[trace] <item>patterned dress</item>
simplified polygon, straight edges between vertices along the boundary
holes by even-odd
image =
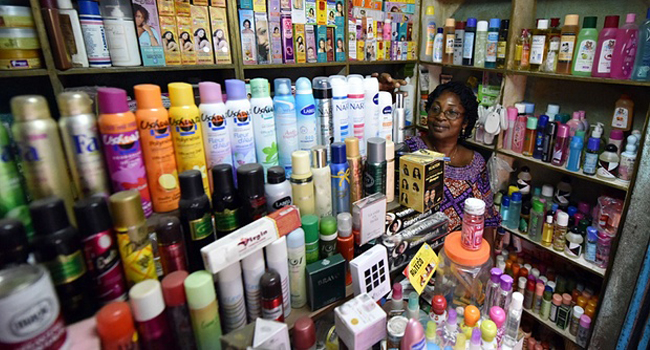
[[[485,227],[498,227],[500,223],[500,217],[493,204],[493,196],[490,186],[486,163],[482,156],[475,151],[473,158],[470,164],[461,167],[451,166],[446,163],[444,167],[444,177],[443,197],[441,205],[441,209],[449,218],[449,228],[450,232],[461,230],[464,205],[465,199],[472,197],[483,200],[486,204],[485,223]],[[406,145],[408,146],[411,152],[428,148],[422,139],[416,136],[405,140]]]

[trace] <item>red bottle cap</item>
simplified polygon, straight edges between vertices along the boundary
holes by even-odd
[[[439,314],[443,314],[445,311],[447,307],[447,302],[443,295],[434,295],[432,302],[432,306],[434,313]]]
[[[180,271],[175,271],[166,276],[162,281],[162,287],[163,295],[165,303],[168,307],[173,307],[182,305],[186,304],[186,298],[184,285],[184,281],[189,275],[187,271],[179,270]]]
[[[122,339],[126,337],[131,337],[135,331],[132,313],[128,303],[119,301],[121,302],[113,302],[100,309],[96,316],[96,324],[97,332],[102,340],[104,342],[116,339]]]
[[[311,348],[316,343],[315,326],[313,320],[306,316],[301,317],[295,322],[293,332],[294,344],[294,349],[299,350],[306,350]]]

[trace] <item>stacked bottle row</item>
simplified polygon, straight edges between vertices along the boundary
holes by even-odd
[[[635,130],[629,135],[623,152],[624,132],[631,130],[633,115],[633,102],[624,94],[616,103],[612,121],[612,128],[608,141],[603,140],[603,123],[589,124],[583,111],[574,111],[571,120],[568,114],[561,114],[559,105],[549,104],[545,113],[538,116],[534,115],[535,104],[523,102],[507,108],[507,125],[502,138],[502,149],[537,159],[568,170],[577,172],[581,170],[585,175],[595,175],[601,179],[611,181],[618,179],[625,182],[630,182],[633,173],[641,137],[640,131]]]
[[[620,19],[618,15],[605,16],[604,27],[599,33],[597,27],[598,18],[594,16],[584,17],[582,29],[579,25],[579,14],[570,14],[565,16],[564,25],[560,28],[560,18],[537,19],[536,29],[523,29],[517,39],[514,63],[516,69],[581,76],[643,81],[650,81],[650,42],[648,38],[650,26],[650,9],[648,9],[647,17],[640,29],[636,22],[636,13],[627,13],[624,24],[619,28]]]
[[[42,58],[41,46],[30,7],[20,6],[0,5],[0,12],[2,19],[0,26],[0,70],[27,69],[42,68]]]

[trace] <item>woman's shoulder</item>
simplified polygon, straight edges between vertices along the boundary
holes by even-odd
[[[426,144],[423,139],[419,136],[415,135],[407,138],[404,141],[407,146],[408,146],[410,151],[413,152],[417,151],[421,149],[428,149],[427,145]]]
[[[472,152],[471,161],[467,165],[459,167],[451,166],[445,166],[445,177],[450,178],[456,180],[461,180],[465,181],[468,180],[472,182],[476,182],[479,178],[486,168],[486,164],[485,160],[481,154],[475,151],[468,149],[468,152]]]

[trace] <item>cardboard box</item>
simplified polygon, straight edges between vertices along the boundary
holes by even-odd
[[[365,47],[365,60],[368,61],[376,61],[377,59],[377,48],[376,39],[374,38],[366,40]]]
[[[336,4],[335,0],[327,0],[327,25],[335,25],[336,8]]]
[[[335,325],[336,332],[340,340],[346,345],[348,349],[370,349],[377,343],[386,338],[387,329],[386,325],[387,319],[387,315],[379,305],[371,298],[366,294],[361,294],[342,305],[334,309]]]
[[[381,40],[378,40],[377,43],[377,61],[382,61],[386,59],[385,52],[386,52],[385,47],[385,42]]]
[[[353,227],[353,232],[356,244],[360,246],[365,244],[374,239],[379,237],[383,234],[385,229],[386,207],[386,196],[380,193],[376,193],[359,200],[352,204]]]
[[[305,5],[306,24],[317,24],[316,7],[316,0],[306,0]]]
[[[271,44],[269,34],[269,25],[266,12],[258,13],[260,12],[255,12],[254,16],[255,18],[255,26],[257,50],[257,60],[258,64],[271,64]]]
[[[260,317],[255,322],[255,331],[253,339],[253,350],[260,349],[290,350],[291,346],[287,323],[264,319]]]
[[[291,10],[291,0],[280,0],[280,6],[281,12],[284,12],[289,13]]]
[[[252,10],[239,10],[239,18],[241,38],[242,58],[244,65],[252,65],[257,63],[257,53],[254,14]]]
[[[324,25],[317,25],[317,62],[327,62],[327,27]]]
[[[253,8],[254,12],[258,13],[262,12],[265,13],[267,12],[266,1],[267,0],[253,0]]]
[[[192,27],[194,35],[194,43],[197,59],[197,64],[201,65],[208,64],[214,64],[214,50],[211,38],[210,24],[207,6],[196,6],[192,5],[191,9],[192,13]]]
[[[165,66],[165,55],[161,37],[160,25],[158,13],[156,4],[156,0],[132,0],[134,17],[144,18],[143,27],[148,28],[141,33],[138,37],[143,66]]]
[[[270,15],[276,13],[277,13],[279,17],[281,10],[280,0],[268,0],[267,8]]]
[[[281,20],[280,13],[278,12],[276,13],[270,13],[269,18],[269,22],[271,42],[271,58],[273,64],[282,64],[283,62],[282,32],[281,27]]]
[[[327,42],[326,46],[327,52],[327,62],[334,62],[335,60],[334,45],[334,29],[335,28],[327,26],[326,29]]]
[[[305,0],[291,0],[291,11],[292,23],[295,24],[303,24],[303,26],[306,22],[306,18],[305,7],[306,7]]]
[[[346,297],[346,262],[340,253],[310,264],[306,266],[307,284],[308,302],[312,311],[314,311],[331,304]]]
[[[212,37],[216,63],[219,64],[230,64],[232,63],[229,32],[226,12],[226,8],[216,7],[209,7],[210,20]]]
[[[295,53],[293,45],[293,29],[291,15],[287,14],[282,14],[281,17],[282,41],[283,47],[283,59],[284,63],[295,63]]]
[[[186,17],[190,17],[191,15],[191,8],[190,1],[188,0],[175,0],[174,4],[175,8],[176,16]]]
[[[416,58],[415,47],[415,42],[411,41],[408,41],[407,44],[407,60],[415,60]]]
[[[166,65],[170,66],[173,65],[181,65],[181,54],[179,42],[178,29],[175,17],[164,16],[160,16],[159,19],[161,27],[161,37],[165,57]]]
[[[306,63],[306,51],[305,28],[305,24],[294,24],[294,46],[296,54],[296,63]]]
[[[348,23],[348,45],[349,59],[352,60],[356,60],[358,59],[357,54],[357,50],[356,27],[356,20],[350,20]]]
[[[357,40],[356,55],[358,61],[364,61],[365,59],[365,41],[363,40]]]
[[[335,60],[338,62],[344,62],[346,59],[346,52],[344,32],[345,30],[345,22],[343,17],[336,17],[336,27],[334,28],[335,40]]]
[[[181,48],[181,61],[183,65],[196,65],[196,53],[193,41],[192,18],[190,17],[177,17],[177,21],[179,37],[179,44]]]
[[[422,150],[400,157],[399,167],[400,175],[399,177],[400,187],[399,204],[412,208],[421,213],[425,211],[436,207],[441,203],[443,196],[444,162],[443,164],[444,154],[426,150]]]
[[[197,6],[203,6],[207,7],[209,5],[209,1],[207,0],[192,0],[192,5]]]
[[[211,6],[223,8],[227,7],[226,6],[226,0],[211,0]]]
[[[159,16],[174,16],[176,15],[175,10],[175,2],[172,0],[157,0],[157,7]]]
[[[306,59],[308,63],[317,63],[317,51],[316,40],[315,25],[306,24],[305,27],[305,37],[307,49],[306,52]]]
[[[327,25],[327,0],[316,0],[316,4],[317,8],[316,7],[317,24],[320,25]]]
[[[252,10],[253,8],[253,0],[237,0],[239,9],[245,9]]]

